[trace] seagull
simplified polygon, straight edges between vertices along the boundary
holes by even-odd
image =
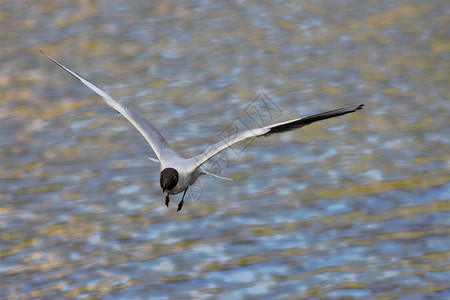
[[[165,196],[165,204],[168,208],[170,200],[169,195],[174,195],[183,192],[182,198],[178,205],[177,212],[182,209],[186,192],[190,186],[192,186],[201,175],[209,175],[220,179],[231,180],[230,178],[223,177],[208,171],[203,167],[205,163],[218,154],[237,143],[245,140],[251,138],[263,136],[267,137],[273,134],[285,132],[300,128],[315,122],[344,115],[362,109],[365,104],[354,105],[336,109],[305,117],[295,119],[250,130],[242,131],[223,139],[207,149],[202,153],[187,159],[181,156],[173,150],[165,139],[155,127],[148,121],[134,111],[113,99],[110,95],[82,76],[66,67],[41,50],[40,52],[60,67],[80,81],[86,86],[101,97],[109,106],[128,120],[143,136],[149,144],[157,158],[148,158],[151,160],[160,164],[160,185]]]

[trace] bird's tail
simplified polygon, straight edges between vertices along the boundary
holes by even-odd
[[[201,168],[201,172],[206,175],[207,175],[220,179],[225,180],[232,181],[233,179],[221,176],[218,175],[207,171],[203,168]]]

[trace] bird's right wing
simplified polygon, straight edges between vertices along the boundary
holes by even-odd
[[[197,168],[216,155],[235,144],[245,140],[252,137],[257,137],[267,133],[271,130],[267,128],[260,128],[253,130],[248,130],[235,134],[223,139],[216,143],[209,146],[202,154],[195,156],[190,159],[194,165],[194,169]]]
[[[363,108],[364,104],[360,104],[333,110],[321,113],[276,124],[260,128],[248,130],[232,135],[214,144],[208,148],[201,154],[191,158],[195,167],[199,167],[207,161],[224,150],[240,142],[249,138],[263,136],[268,136],[275,133],[279,133],[297,129],[312,123],[323,120],[343,115],[354,112]]]
[[[60,67],[80,81],[90,89],[102,97],[105,102],[112,108],[123,116],[141,133],[150,145],[153,150],[160,161],[163,152],[174,152],[164,138],[154,126],[140,115],[115,100],[108,94],[82,76],[64,66],[60,63],[40,50],[40,52],[46,56],[52,61]]]

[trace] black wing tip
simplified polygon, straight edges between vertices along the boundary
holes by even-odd
[[[40,52],[45,56],[49,57],[46,52],[45,53],[42,49],[38,49],[39,51]]]
[[[366,104],[362,104],[358,105],[358,107],[354,110],[361,110],[364,106]]]
[[[40,52],[49,59],[54,62],[58,64],[60,63],[58,63],[44,51],[42,49],[38,49],[39,51]]]

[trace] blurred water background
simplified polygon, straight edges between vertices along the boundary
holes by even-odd
[[[161,299],[298,299],[308,298],[403,299],[448,299],[450,295],[450,201],[449,1],[422,1],[138,1],[15,1],[1,1],[0,22],[0,299],[54,298]],[[309,126],[301,130],[259,139],[242,152],[227,151],[228,165],[222,163],[219,172],[235,180],[231,182],[202,178],[180,214],[173,205],[166,209],[158,180],[159,167],[146,158],[154,154],[136,130],[98,97],[39,53],[40,48],[100,86],[121,102],[141,112],[164,134],[173,147],[186,157],[199,153],[235,120],[250,120],[244,111],[262,91],[280,108],[267,122],[282,121],[347,105],[366,103],[364,111]]]

